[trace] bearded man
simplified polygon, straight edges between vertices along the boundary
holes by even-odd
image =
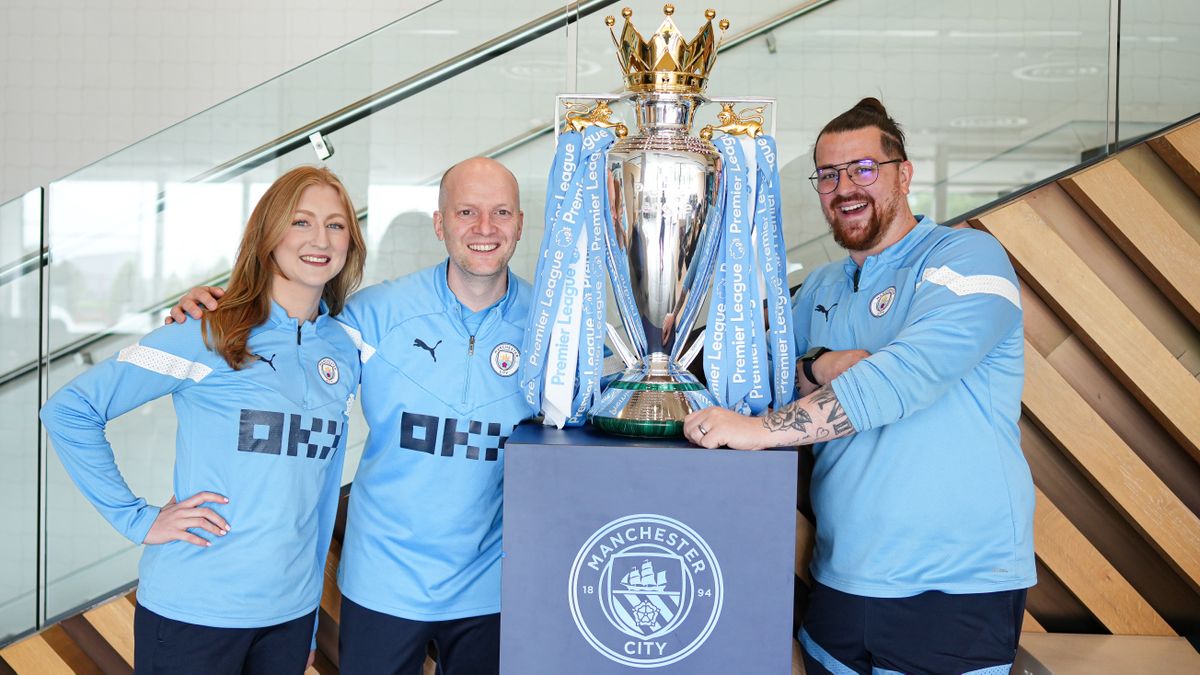
[[[746,417],[716,407],[694,413],[685,421],[685,435],[700,446],[751,449],[812,443],[815,461],[811,492],[816,525],[810,602],[799,637],[808,673],[1008,673],[1015,656],[1027,589],[1036,582],[1033,543],[1034,487],[1019,445],[1018,422],[1023,375],[1023,327],[1017,279],[1004,250],[992,236],[978,230],[946,228],[911,212],[907,200],[913,174],[901,129],[878,100],[869,97],[828,123],[817,138],[812,179],[834,237],[850,255],[813,271],[793,300],[801,399],[760,417]]]

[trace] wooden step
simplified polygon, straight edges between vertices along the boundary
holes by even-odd
[[[43,631],[0,649],[0,662],[19,675],[57,675],[65,673],[74,673],[92,675],[101,675],[101,669],[85,655],[66,634],[60,626],[55,625]]]
[[[134,662],[134,605],[128,596],[122,596],[84,612],[84,618],[117,652],[130,667]]]
[[[1137,636],[1088,635],[1053,633],[1023,633],[1012,672],[1027,675],[1094,675],[1108,673],[1119,674],[1167,674],[1200,673],[1200,655],[1184,638]]]

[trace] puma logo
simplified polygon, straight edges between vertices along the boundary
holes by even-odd
[[[269,359],[258,354],[251,354],[260,360],[266,363],[271,367],[273,371],[278,372],[273,364],[273,361],[276,356],[277,355],[273,353],[271,358]]]
[[[839,304],[834,302],[830,307],[826,308],[821,304],[816,304],[815,310],[825,316],[827,323],[829,320],[829,315],[832,310]]]
[[[429,352],[435,363],[437,360],[435,351],[443,340],[439,340],[436,344],[431,347],[420,338],[416,338],[413,343],[413,346],[421,348]]]

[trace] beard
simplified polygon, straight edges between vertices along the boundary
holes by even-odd
[[[825,216],[835,240],[839,246],[850,251],[866,251],[872,249],[882,240],[886,225],[894,220],[898,210],[896,195],[890,195],[882,207],[871,195],[864,193],[835,198],[825,212]],[[839,209],[845,203],[864,202],[871,213],[865,224],[852,226],[841,224],[838,219],[842,215]]]

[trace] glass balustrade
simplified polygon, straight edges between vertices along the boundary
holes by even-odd
[[[512,267],[530,279],[538,253],[547,166],[552,156],[555,95],[572,92],[602,93],[620,90],[621,80],[604,15],[619,15],[621,4],[595,2],[571,29],[561,4],[528,0],[497,5],[444,0],[50,185],[43,215],[41,190],[0,207],[1,397],[5,429],[21,440],[2,451],[14,553],[3,560],[14,569],[0,580],[0,636],[33,628],[37,600],[42,617],[51,619],[134,581],[139,550],[110,529],[73,486],[51,451],[40,466],[35,412],[40,399],[36,366],[40,354],[49,357],[44,386],[48,392],[158,325],[164,307],[194,284],[224,281],[250,208],[274,177],[295,165],[320,161],[309,144],[280,141],[368,96],[401,85],[407,96],[364,106],[344,123],[317,125],[335,153],[324,162],[343,178],[364,218],[369,250],[366,283],[392,278],[434,263],[446,255],[431,229],[439,176],[453,162],[488,153],[512,168],[522,190],[525,230]],[[809,180],[813,142],[822,124],[864,96],[879,96],[907,130],[909,155],[916,168],[910,200],[915,210],[945,221],[1105,152],[1115,141],[1139,136],[1200,111],[1196,22],[1174,20],[1188,0],[1122,1],[1130,42],[1122,47],[1120,78],[1109,76],[1110,18],[1108,4],[1061,0],[1017,3],[774,0],[716,9],[733,23],[708,88],[710,97],[763,96],[777,99],[772,115],[782,158],[784,214],[792,284],[821,263],[843,255],[829,235]],[[120,466],[134,491],[159,504],[170,496],[174,415],[165,398],[115,420],[108,429]],[[440,81],[416,82],[412,76],[557,9],[555,25],[540,37],[516,40],[513,48]],[[680,0],[674,18],[689,39],[699,25],[709,1]],[[357,412],[350,433],[345,477],[351,481],[367,430]],[[645,36],[661,22],[661,4],[638,2],[633,19]],[[49,233],[45,317],[39,314],[41,223]],[[701,110],[698,126],[715,120],[716,105]],[[38,350],[38,327],[46,324],[48,352]],[[45,546],[40,575],[36,555],[39,526]],[[38,483],[45,483],[44,510],[38,509]]]
[[[0,643],[7,636],[27,631],[36,621],[37,552],[38,548],[39,459],[38,426],[34,415],[39,399],[37,370],[0,388],[0,460],[0,511],[7,516],[0,520],[0,541],[4,541],[4,552],[0,557]],[[40,298],[39,253],[41,249],[42,189],[36,189],[0,206],[0,370],[5,370],[12,364],[31,364],[36,368],[39,350]]]
[[[276,176],[296,165],[320,161],[309,144],[254,153],[255,149],[396,83],[409,83],[422,71],[558,9],[557,14],[538,29],[544,37],[515,39],[509,51],[442,82],[415,87],[416,94],[390,107],[372,104],[369,111],[342,128],[321,127],[334,154],[323,162],[341,176],[365,216],[364,225],[372,251],[367,276],[370,281],[394,276],[445,256],[432,231],[430,214],[436,206],[436,182],[448,163],[483,152],[508,136],[522,133],[565,85],[566,16],[561,4],[523,0],[503,7],[476,8],[463,3],[441,2],[49,185],[48,193],[48,246],[54,253],[46,269],[49,303],[47,391],[53,392],[88,367],[138,339],[161,322],[163,307],[193,285],[225,279],[244,223],[257,199]],[[134,581],[140,549],[116,534],[79,493],[51,452],[43,470],[46,487],[43,613],[50,620]],[[170,401],[161,398],[111,422],[106,430],[123,473],[132,490],[155,504],[170,498],[175,422]],[[346,480],[352,479],[367,429],[356,411],[347,449]],[[521,174],[521,185],[533,196],[545,181],[530,168]],[[30,424],[38,403],[36,393],[21,406]],[[22,512],[37,515],[36,500],[24,500]],[[10,362],[36,361],[36,352]],[[249,155],[244,167],[230,165]]]
[[[1121,4],[1120,32],[1119,87],[1118,91],[1119,137],[1122,142],[1140,138],[1166,126],[1193,115],[1200,109],[1200,8],[1190,0],[1123,0]]]

